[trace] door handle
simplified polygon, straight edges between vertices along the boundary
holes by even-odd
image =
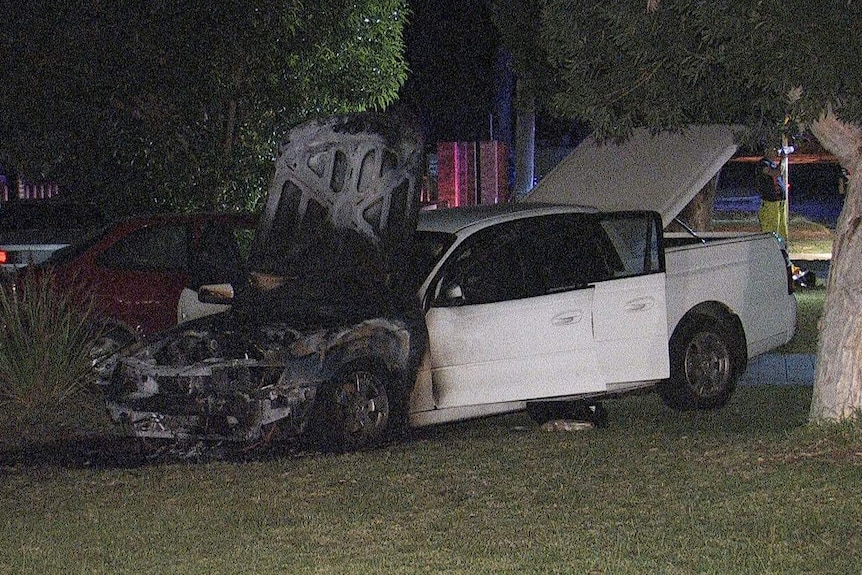
[[[645,296],[643,297],[637,298],[626,303],[624,309],[629,312],[635,312],[646,311],[655,306],[655,299],[650,296]]]
[[[557,326],[572,325],[578,323],[583,317],[583,310],[567,310],[569,311],[558,312],[552,319],[552,325]]]

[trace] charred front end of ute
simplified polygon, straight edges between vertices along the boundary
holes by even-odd
[[[359,114],[306,123],[289,132],[276,163],[276,172],[248,261],[249,277],[239,285],[231,285],[230,311],[188,322],[125,351],[106,386],[110,414],[133,435],[151,438],[255,441],[310,435],[331,448],[354,449],[376,444],[405,425],[410,394],[428,337],[408,265],[419,206],[418,185],[422,140],[408,122],[382,114]]]
[[[301,435],[319,423],[323,413],[334,405],[320,405],[341,381],[364,372],[374,377],[381,389],[347,389],[348,393],[363,394],[361,410],[349,431],[373,433],[380,424],[395,423],[406,414],[397,412],[409,395],[411,378],[415,377],[414,331],[422,328],[398,319],[377,318],[340,328],[323,328],[301,332],[287,325],[270,324],[250,329],[236,329],[222,324],[230,313],[184,325],[168,336],[125,357],[108,388],[108,407],[113,419],[124,424],[131,434],[145,438],[228,440],[284,439]]]

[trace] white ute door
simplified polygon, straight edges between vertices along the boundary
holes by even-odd
[[[432,288],[436,295],[426,317],[429,332],[435,405],[440,408],[497,403],[605,391],[606,387],[598,369],[592,324],[594,289],[585,285],[550,293],[535,272],[535,218],[496,225],[481,231],[467,239],[450,257]]]
[[[574,292],[486,304],[432,308],[426,316],[432,352],[432,377],[437,408],[507,402],[605,390],[598,373],[593,339],[591,314],[593,289],[585,289]]]
[[[658,380],[669,377],[669,369],[665,275],[659,249],[660,221],[657,215],[646,212],[628,212],[601,215],[598,228],[590,235],[596,240],[594,249],[608,266],[602,273],[607,279],[595,283],[594,312],[594,331],[600,373],[609,385]]]
[[[594,306],[594,335],[597,349],[599,369],[608,384],[657,380],[669,377],[668,347],[664,274],[653,274],[597,283],[595,287]]]

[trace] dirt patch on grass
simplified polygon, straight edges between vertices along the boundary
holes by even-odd
[[[172,440],[147,440],[110,434],[100,435],[85,435],[41,442],[18,443],[14,445],[0,442],[0,476],[28,469],[44,467],[58,467],[70,469],[126,469],[152,465],[175,463],[204,463],[214,461],[248,462],[268,460],[287,457],[293,458],[306,456],[316,452],[300,441],[274,442],[270,444],[251,444],[235,442],[204,442],[200,441],[180,442]]]

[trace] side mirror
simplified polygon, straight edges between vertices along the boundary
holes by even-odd
[[[435,305],[439,307],[446,307],[462,305],[466,303],[463,293],[462,287],[457,282],[446,286],[437,297],[435,300]]]
[[[214,284],[202,285],[198,291],[198,299],[201,303],[230,305],[234,297],[234,290],[232,284],[226,283],[221,284]]]
[[[453,284],[446,289],[445,294],[445,299],[450,301],[455,300],[464,300],[463,291],[459,284]]]

